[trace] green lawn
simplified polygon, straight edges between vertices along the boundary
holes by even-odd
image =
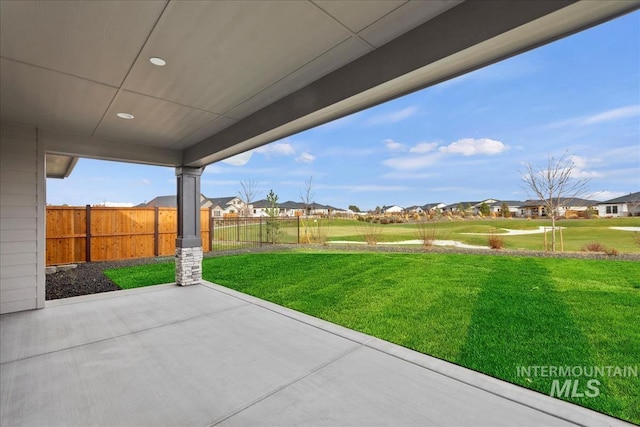
[[[324,252],[298,251],[241,255],[204,259],[203,276],[208,280],[276,303],[523,386],[549,395],[552,378],[517,376],[517,366],[640,366],[640,264],[628,261],[557,259],[450,254],[407,254]],[[639,378],[597,377],[602,383],[599,397],[568,399],[578,404],[640,424],[640,382]],[[106,271],[107,275],[123,288],[174,281],[172,264],[162,266],[157,264]],[[588,378],[582,377],[580,388],[583,392]]]
[[[640,252],[640,246],[636,240],[638,233],[609,229],[613,226],[633,226],[640,227],[640,218],[628,218],[559,220],[556,225],[563,227],[564,251],[580,251],[585,244],[593,242],[598,242],[608,247],[614,248],[621,252]],[[464,233],[478,233],[505,232],[501,229],[533,230],[541,226],[551,226],[551,220],[497,219],[466,219],[462,220],[442,220],[427,223],[436,228],[439,240],[455,240],[469,244],[487,246],[487,236],[469,235]],[[334,220],[326,222],[328,241],[364,241],[359,223],[353,220]],[[416,223],[378,225],[380,233],[380,242],[397,242],[405,240],[411,240],[419,238]],[[539,234],[514,236],[503,236],[506,249],[544,250],[544,234]],[[560,246],[558,234],[558,250]]]

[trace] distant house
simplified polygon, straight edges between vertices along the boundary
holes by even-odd
[[[212,198],[207,199],[210,203],[207,207],[212,208],[212,217],[216,218],[220,217],[235,216],[242,216],[245,212],[246,205],[239,197],[235,196],[228,196],[230,197]],[[251,209],[251,205],[247,208]]]
[[[447,206],[445,203],[439,202],[435,202],[437,203],[428,203],[424,205],[421,207],[423,212],[434,212],[438,210],[442,210]]]
[[[262,199],[252,203],[252,207],[251,212],[253,217],[268,217],[269,215],[267,211],[270,207],[269,203],[266,199]],[[279,209],[277,206],[278,210],[275,214],[279,214]]]
[[[447,205],[443,209],[444,212],[448,212],[455,213],[459,212],[461,210],[468,213],[473,213],[474,206],[478,206],[483,202],[473,201],[462,201],[464,202],[459,202]]]
[[[592,200],[577,198],[559,198],[559,203],[557,216],[561,217],[566,215],[568,211],[586,211],[597,206],[600,202]],[[520,215],[523,216],[540,217],[547,216],[544,200],[526,200],[520,207]]]
[[[389,206],[383,206],[382,209],[382,213],[385,214],[389,214],[398,215],[403,213],[405,209],[401,207],[396,205],[391,205]]]
[[[177,208],[177,196],[173,195],[169,195],[167,196],[158,196],[148,202],[142,203],[135,207],[150,207],[173,208]],[[206,208],[210,206],[209,200],[205,196],[201,194],[200,198],[201,204],[201,208]]]
[[[423,207],[414,205],[406,208],[406,212],[413,214],[420,214],[424,212]]]
[[[602,202],[597,204],[598,214],[602,217],[617,217],[636,216],[640,216],[640,192],[636,192],[627,195]]]
[[[517,216],[520,212],[520,208],[524,203],[521,201],[498,200],[494,202],[487,205],[490,207],[490,212],[496,216],[503,216],[502,211],[502,205],[506,204],[508,208],[510,217]]]
[[[304,203],[291,201],[290,201],[279,204],[280,208],[281,214],[288,217],[302,216],[305,215],[306,207]]]

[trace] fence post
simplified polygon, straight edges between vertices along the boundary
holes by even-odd
[[[159,256],[159,207],[155,205],[154,210],[154,256],[157,257]]]
[[[300,244],[300,216],[297,216],[297,244]]]
[[[259,246],[262,247],[263,241],[262,223],[262,216],[260,216],[259,219]]]
[[[209,251],[213,251],[213,229],[214,225],[213,214],[213,208],[209,206],[209,213],[208,211],[209,217]]]
[[[91,262],[91,206],[87,204],[86,207],[86,235],[85,260],[87,262]]]
[[[237,222],[236,223],[236,241],[239,242],[240,242],[240,219],[238,215],[236,218]]]

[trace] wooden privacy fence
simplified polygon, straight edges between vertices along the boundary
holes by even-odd
[[[124,259],[174,255],[177,232],[177,208],[129,208],[48,206],[46,224],[46,265],[53,265],[82,262],[120,260]],[[203,250],[210,251],[210,230],[211,214],[209,209],[202,209],[200,213]]]

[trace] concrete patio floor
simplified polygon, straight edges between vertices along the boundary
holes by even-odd
[[[570,425],[596,426],[627,425],[618,420],[320,320],[207,282],[183,289],[172,284],[52,301],[42,310],[1,315],[0,320],[0,426],[132,426],[295,425],[304,426],[389,425],[444,426],[509,425],[551,426]]]

